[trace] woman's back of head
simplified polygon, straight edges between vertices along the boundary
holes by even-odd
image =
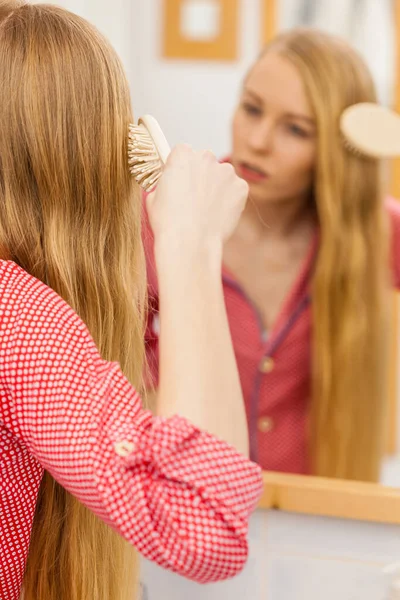
[[[118,57],[106,40],[85,20],[60,8],[47,5],[32,5],[14,0],[0,0],[0,194],[0,246],[6,255],[54,289],[71,305],[86,323],[104,358],[118,361],[132,383],[140,386],[143,364],[143,307],[145,299],[145,280],[140,228],[141,203],[136,185],[130,176],[127,161],[127,134],[132,117],[128,84]],[[36,513],[24,586],[24,597],[28,600],[39,597],[43,600],[124,599],[132,595],[133,565],[125,559],[127,545],[46,475],[42,484]]]
[[[137,188],[129,173],[127,165],[127,131],[132,118],[128,84],[118,57],[106,40],[83,19],[62,9],[47,5],[34,5],[8,1],[2,3],[3,19],[0,25],[0,128],[2,132],[0,140],[0,244],[17,263],[53,287],[81,314],[101,348],[104,328],[100,323],[105,316],[94,318],[112,264],[117,260],[121,274],[121,259],[134,250],[140,256],[140,202],[133,202]],[[91,311],[84,309],[89,298]]]

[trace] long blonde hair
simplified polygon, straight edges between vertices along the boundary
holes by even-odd
[[[360,157],[346,149],[339,134],[339,121],[342,110],[355,103],[376,101],[374,85],[367,66],[357,53],[341,39],[315,30],[295,29],[277,37],[263,52],[278,52],[298,69],[315,116],[318,134],[316,167],[313,194],[320,227],[320,244],[312,285],[312,391],[310,427],[311,453],[314,473],[324,476],[377,481],[382,457],[387,395],[388,303],[389,278],[388,269],[388,229],[382,202],[380,167],[378,161]]]
[[[62,9],[45,5],[26,5],[22,2],[1,0],[0,7],[0,244],[17,264],[51,287],[69,303],[86,323],[104,358],[118,362],[133,385],[141,386],[144,353],[143,332],[145,296],[144,261],[140,230],[141,196],[127,169],[127,130],[132,118],[129,89],[124,72],[114,51],[98,32],[84,20]],[[46,473],[40,489],[23,589],[24,600],[133,600],[137,573],[135,553],[125,541],[93,515]]]

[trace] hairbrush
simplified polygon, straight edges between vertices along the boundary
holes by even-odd
[[[400,156],[400,115],[390,109],[375,103],[359,103],[349,107],[343,111],[340,121],[340,128],[344,141],[346,147],[351,151],[357,154],[377,159],[384,158],[391,158]]]
[[[146,191],[151,190],[158,182],[162,174],[165,163],[170,152],[170,148],[160,126],[154,117],[150,115],[145,115],[139,119],[137,125],[132,124],[129,128],[128,141],[128,160],[129,168],[131,173],[142,188]]]

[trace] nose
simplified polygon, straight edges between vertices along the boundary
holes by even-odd
[[[273,145],[274,129],[274,125],[270,119],[266,119],[261,122],[256,123],[249,132],[247,140],[250,148],[255,152],[262,153],[269,153],[272,149]]]

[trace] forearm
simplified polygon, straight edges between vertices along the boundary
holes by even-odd
[[[178,253],[167,261],[159,248],[158,270],[159,274],[160,322],[160,380],[157,402],[157,414],[168,416],[176,414],[186,417],[196,425],[225,440],[244,454],[248,455],[248,439],[246,418],[240,382],[227,319],[221,279],[221,258],[215,249],[196,251],[191,255],[179,256]]]

